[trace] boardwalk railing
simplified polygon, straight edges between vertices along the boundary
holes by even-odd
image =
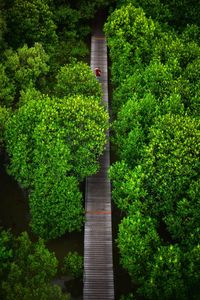
[[[111,204],[111,187],[107,172],[110,165],[110,147],[108,139],[105,151],[100,160],[101,170],[95,175],[87,178],[86,183],[86,202],[85,206],[86,214],[86,219],[84,235],[84,276],[83,299],[86,300],[114,300],[114,287],[113,268],[112,245],[112,227]],[[96,66],[102,70],[101,83],[104,95],[103,97],[108,109],[108,94],[107,71],[107,50],[105,37],[101,34],[92,36],[91,47],[91,68],[94,70]],[[109,133],[107,135],[109,138]]]

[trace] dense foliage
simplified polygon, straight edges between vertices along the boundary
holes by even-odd
[[[54,299],[66,300],[70,298],[61,291],[60,287],[51,283],[57,272],[58,262],[54,254],[50,252],[45,246],[43,241],[41,239],[37,242],[33,243],[25,232],[15,239],[8,231],[1,231],[0,236],[0,256],[1,270],[0,277],[1,281],[0,290],[1,299],[25,300],[32,299],[47,299],[45,300]]]
[[[2,74],[1,85],[2,87],[0,96],[1,104],[10,107],[15,105],[18,101],[20,92],[28,88],[33,87],[40,88],[43,79],[48,72],[49,68],[48,64],[49,56],[45,52],[41,44],[35,43],[33,47],[28,48],[27,44],[15,51],[11,49],[6,50],[4,53],[5,60],[1,70]]]
[[[117,0],[117,4],[119,7],[123,5],[131,3],[134,7],[142,7],[144,10],[147,16],[164,23],[174,27],[179,30],[188,24],[193,24],[200,25],[199,20],[200,15],[199,10],[199,5],[198,1],[194,0],[178,0],[174,1],[168,0]]]
[[[194,0],[120,0],[116,1],[60,0],[1,0],[0,5],[0,152],[6,147],[10,161],[8,170],[28,192],[32,231],[48,240],[70,231],[80,229],[83,221],[82,196],[79,189],[79,183],[99,169],[97,161],[104,148],[108,116],[100,102],[101,89],[88,65],[77,60],[83,59],[87,61],[88,50],[87,39],[90,32],[90,22],[99,8],[116,2],[117,9],[111,14],[105,26],[112,65],[111,78],[113,89],[112,109],[115,119],[113,123],[113,142],[117,150],[118,160],[110,169],[115,203],[125,216],[120,225],[117,241],[121,257],[121,262],[137,285],[137,293],[131,294],[126,299],[134,299],[141,295],[147,299],[196,299],[200,298],[199,283],[200,248],[199,189],[199,148],[200,46],[200,11],[198,1]],[[8,232],[2,232],[0,243],[1,278],[2,282],[0,296],[6,299],[65,299],[59,288],[50,284],[56,273],[57,262],[54,256],[46,250],[42,241],[33,245],[25,233],[15,240]],[[77,255],[70,254],[66,260],[75,276],[82,262]],[[42,264],[43,269],[38,272]]]
[[[62,235],[66,231],[70,231],[80,228],[82,221],[82,198],[78,189],[78,180],[82,180],[86,177],[94,173],[98,170],[98,166],[97,159],[104,149],[105,139],[105,131],[107,127],[107,114],[104,108],[99,104],[99,100],[92,97],[86,97],[81,95],[66,97],[62,99],[45,96],[39,96],[42,98],[34,99],[34,92],[31,99],[31,91],[29,90],[24,104],[19,108],[6,125],[6,130],[7,150],[9,154],[11,162],[9,167],[9,171],[18,181],[24,188],[28,188],[31,192],[30,199],[30,206],[32,217],[32,227],[35,232],[46,238],[51,238]]]
[[[196,267],[199,259],[199,254],[193,257],[192,253],[198,251],[199,234],[200,234],[198,210],[200,204],[199,199],[199,182],[197,178],[199,167],[199,158],[198,151],[200,145],[198,123],[190,117],[178,117],[174,115],[164,115],[151,129],[150,133],[151,137],[149,144],[145,147],[140,171],[137,166],[131,173],[122,164],[123,171],[120,183],[124,181],[119,188],[118,181],[114,174],[119,173],[117,164],[112,171],[114,178],[114,188],[118,188],[118,194],[114,193],[119,207],[128,210],[129,216],[121,222],[118,241],[122,257],[122,263],[133,277],[142,285],[141,292],[150,298],[157,299],[162,293],[166,299],[174,297],[175,299],[188,298],[192,289],[198,286],[198,279]],[[166,271],[166,267],[170,269],[165,279],[162,268]],[[175,265],[165,265],[176,260]],[[158,265],[159,258],[164,262]]]
[[[102,0],[89,1],[85,0],[78,1],[52,0],[0,0],[0,154],[4,164],[8,164],[9,174],[16,179],[28,197],[31,218],[30,222],[32,230],[36,235],[49,239],[55,238],[67,232],[81,229],[84,219],[82,187],[85,177],[94,173],[98,170],[98,159],[104,148],[108,123],[108,115],[101,102],[102,93],[101,88],[88,64],[88,58],[92,20],[99,8],[108,7],[112,1]],[[0,268],[3,273],[2,299],[67,299],[62,294],[59,288],[51,285],[57,264],[55,257],[48,253],[41,242],[34,244],[24,235],[15,241],[5,233],[3,239],[9,243],[8,251],[4,243],[0,244],[0,259],[10,258],[7,270],[2,269],[3,261]],[[51,272],[45,267],[48,259]]]
[[[5,124],[6,122],[9,118],[10,114],[9,113],[9,109],[8,111],[5,107],[1,107],[0,105],[0,154],[4,144],[4,138]]]
[[[80,183],[84,181],[85,177],[94,173],[98,170],[98,158],[104,149],[108,116],[101,102],[102,93],[101,88],[88,64],[78,59],[85,59],[88,52],[87,39],[91,30],[91,20],[96,12],[101,7],[109,5],[109,1],[81,1],[74,3],[74,1],[34,0],[16,0],[6,1],[2,0],[0,4],[1,11],[0,18],[0,37],[1,45],[0,68],[0,145],[1,149],[5,148],[9,157],[9,172],[19,183],[21,187],[27,190],[29,197],[29,205],[31,213],[31,226],[34,233],[47,239],[60,236],[67,231],[80,230],[83,222],[83,199],[80,189]]]
[[[74,62],[60,68],[56,78],[57,82],[55,86],[55,92],[58,97],[62,97],[70,95],[75,95],[79,94],[87,96],[96,96],[97,98],[101,98],[102,94],[102,90],[100,85],[98,83],[91,69],[86,63],[80,62]]]
[[[83,276],[83,269],[84,267],[83,262],[84,264],[83,256],[79,255],[76,251],[72,252],[69,252],[64,258],[63,269],[63,273],[70,272],[68,273],[74,277],[72,278],[82,278]]]
[[[32,46],[34,42],[39,42],[43,43],[44,47],[48,48],[57,44],[56,26],[53,20],[53,15],[51,9],[48,4],[48,1],[36,0],[26,1],[20,0],[14,0],[12,6],[8,10],[7,18],[7,22],[9,30],[8,34],[11,41],[11,44],[14,48],[19,47],[25,43],[26,43],[30,46]]]
[[[186,18],[182,18],[192,4],[187,1],[117,1],[117,8],[109,17],[105,27],[112,64],[111,73],[114,86],[112,104],[115,119],[113,123],[113,141],[117,150],[118,160],[109,170],[113,188],[112,195],[117,207],[123,211],[125,215],[120,224],[117,242],[121,256],[121,263],[128,271],[132,279],[138,285],[137,294],[141,295],[147,299],[196,299],[200,297],[199,283],[200,235],[200,220],[198,212],[200,207],[199,175],[200,165],[199,159],[200,141],[199,102],[200,88],[199,65],[200,58],[198,13],[190,11]]]

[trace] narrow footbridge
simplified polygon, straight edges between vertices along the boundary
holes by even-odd
[[[114,287],[113,268],[112,245],[112,232],[111,199],[111,185],[107,173],[110,162],[110,147],[109,140],[107,140],[106,148],[104,153],[100,160],[101,170],[95,175],[87,178],[86,183],[86,200],[85,204],[86,216],[86,220],[84,234],[84,276],[83,299],[86,300],[114,300]],[[107,56],[107,49],[105,37],[102,32],[96,31],[93,35],[91,41],[91,67],[93,70],[97,67],[101,68],[102,73],[100,81],[104,94],[103,99],[108,109],[108,107]],[[109,131],[106,136],[109,137]]]

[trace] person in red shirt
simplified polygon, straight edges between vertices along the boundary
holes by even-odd
[[[95,68],[95,74],[97,79],[100,79],[101,75],[101,71],[99,67]]]

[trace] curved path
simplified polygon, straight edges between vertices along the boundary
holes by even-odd
[[[111,204],[111,188],[107,173],[110,163],[110,149],[109,140],[107,140],[106,148],[104,153],[100,160],[101,168],[99,172],[95,175],[87,178],[86,183],[86,201],[85,199],[86,220],[84,234],[84,276],[83,299],[86,300],[113,300],[114,298],[113,258],[112,257],[112,227]],[[99,29],[99,25],[93,32],[91,43],[91,62],[90,64],[93,71],[96,66],[100,68],[102,72],[101,81],[100,81],[103,91],[103,99],[108,109],[107,56],[107,49],[105,37]],[[109,131],[106,136],[109,137]]]

